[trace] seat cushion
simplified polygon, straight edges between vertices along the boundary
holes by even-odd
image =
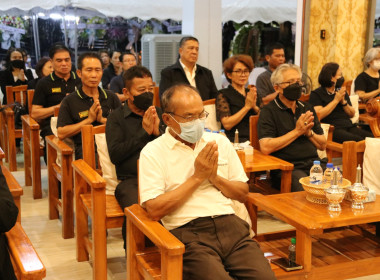
[[[109,195],[114,195],[114,192],[118,183],[115,166],[114,165],[111,161],[109,156],[108,149],[106,141],[105,133],[101,133],[99,134],[95,134],[95,141],[97,146],[97,150],[99,158],[100,164],[102,170],[103,176],[106,182],[106,194]]]
[[[380,168],[379,170],[380,162],[380,139],[376,138],[366,138],[365,142],[366,146],[364,154],[363,165],[363,184],[373,190],[380,195]]]

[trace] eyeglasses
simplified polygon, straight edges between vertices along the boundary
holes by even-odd
[[[248,69],[244,70],[239,70],[241,69],[233,71],[231,72],[238,74],[236,75],[242,76],[244,74],[245,75],[249,75],[250,71]]]
[[[204,120],[208,117],[209,113],[207,111],[203,111],[202,113],[197,116],[190,115],[188,116],[184,116],[186,117],[178,115],[172,112],[167,112],[167,113],[181,118],[185,120],[186,120],[186,122],[192,121],[197,119]]]
[[[298,80],[290,80],[290,81],[279,83],[279,85],[286,84],[287,84],[288,87],[289,85],[297,83],[298,85],[303,86],[304,84],[302,81]]]

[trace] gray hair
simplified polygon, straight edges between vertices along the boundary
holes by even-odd
[[[173,105],[173,98],[172,98],[176,92],[181,91],[187,91],[188,94],[195,94],[199,96],[200,97],[199,91],[194,87],[190,85],[186,84],[178,84],[171,87],[164,92],[161,98],[161,107],[163,112],[166,113],[174,112],[175,110],[174,106]]]
[[[281,64],[281,65],[277,67],[275,71],[272,73],[271,77],[270,81],[271,80],[272,85],[277,85],[283,82],[283,73],[288,70],[291,69],[293,69],[297,71],[300,75],[301,78],[302,76],[302,72],[299,66],[292,64]]]
[[[380,49],[378,48],[370,48],[365,55],[363,61],[366,67],[368,68],[371,61],[372,61],[376,58],[380,51]]]

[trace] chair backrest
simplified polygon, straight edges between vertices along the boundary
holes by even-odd
[[[35,90],[33,89],[29,89],[31,90],[27,90],[28,104],[28,109],[29,115],[31,115],[32,109],[32,103],[34,95]]]
[[[221,125],[220,122],[217,121],[216,114],[216,109],[215,105],[216,99],[211,99],[209,100],[203,101],[204,108],[209,114],[209,115],[206,120],[205,127],[213,131],[218,131],[221,129]]]
[[[27,85],[19,85],[21,86],[17,86],[11,87],[13,86],[7,86],[6,89],[7,103],[10,104],[17,102],[23,105],[26,105],[27,91]]]
[[[95,147],[95,140],[94,138],[95,134],[104,133],[105,133],[105,125],[96,126],[88,125],[84,125],[81,130],[82,144],[82,149],[83,159],[89,166],[95,170],[96,170],[96,166]]]
[[[260,150],[257,127],[259,115],[253,115],[255,116],[250,116],[250,121],[249,119],[250,127],[250,140],[251,144],[254,148],[255,149]]]
[[[353,82],[353,80],[347,80],[349,81],[345,81],[343,85],[344,86],[346,87],[346,92],[349,94],[347,95],[351,95],[351,89]]]
[[[154,92],[153,105],[157,107],[161,107],[160,103],[159,88],[160,87],[155,86],[154,88]]]

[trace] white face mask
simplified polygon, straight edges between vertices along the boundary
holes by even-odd
[[[378,71],[379,69],[380,71],[380,61],[376,60],[374,60],[372,66],[372,68]]]
[[[205,125],[205,120],[197,119],[194,120],[189,122],[184,123],[180,123],[178,122],[170,115],[173,119],[174,120],[180,125],[181,133],[179,134],[172,129],[173,132],[183,140],[185,141],[193,144],[200,140],[203,134]]]

